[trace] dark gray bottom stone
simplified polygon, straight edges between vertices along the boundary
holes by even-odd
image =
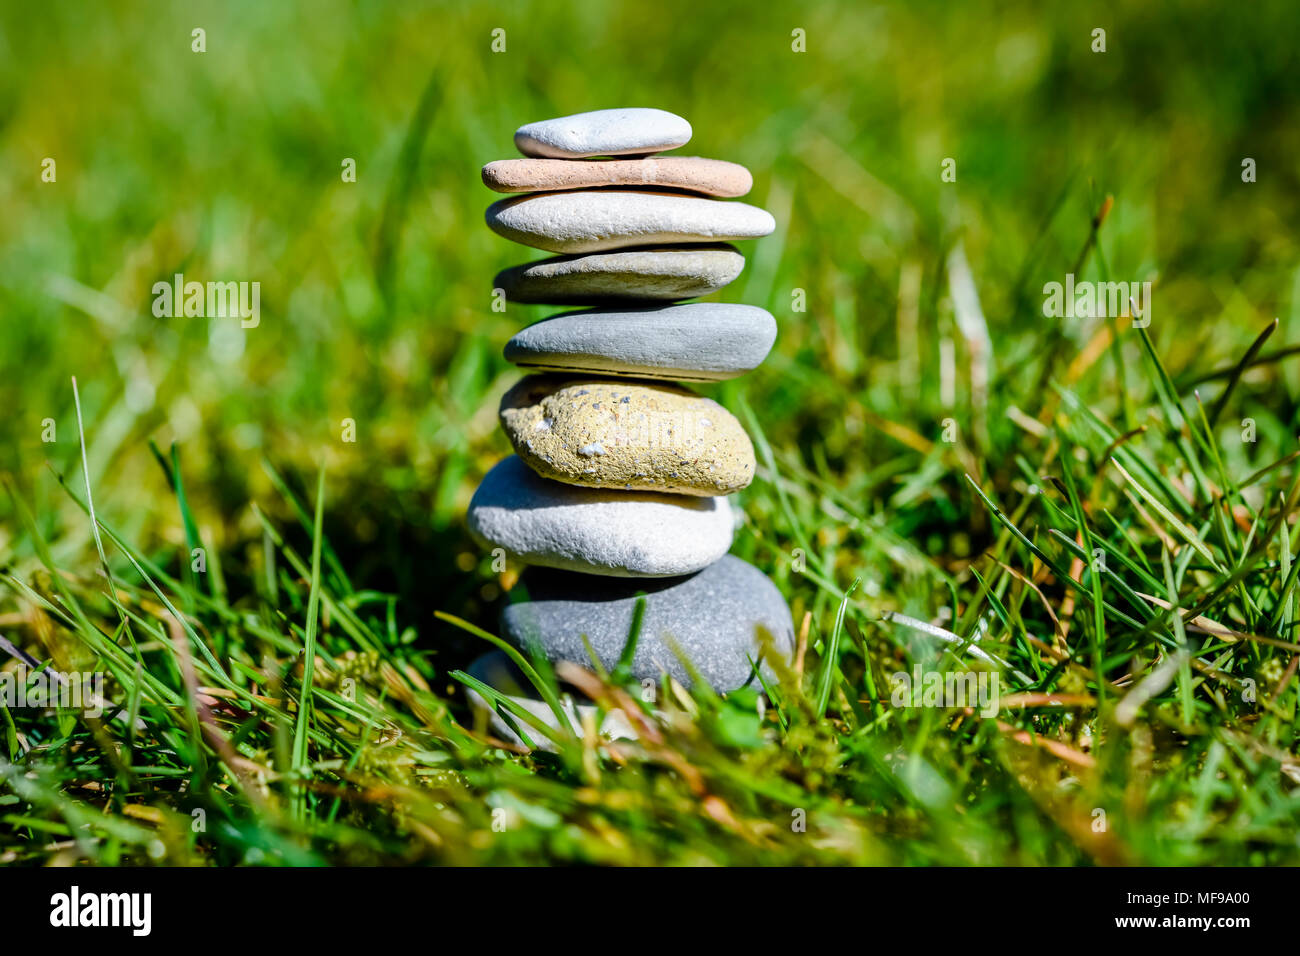
[[[528,569],[510,595],[512,603],[502,612],[502,631],[518,646],[535,639],[551,661],[568,660],[591,667],[584,636],[604,668],[611,671],[619,659],[630,632],[638,592],[646,593],[646,609],[631,669],[633,678],[657,680],[665,672],[689,687],[692,681],[673,644],[712,688],[724,692],[758,682],[752,662],[759,660],[765,637],[770,641],[767,652],[789,659],[795,644],[790,612],[778,589],[757,568],[730,554],[697,573],[681,577],[631,580],[534,567]]]

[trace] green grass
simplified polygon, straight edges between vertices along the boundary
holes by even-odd
[[[1037,10],[1037,4],[735,5],[535,4],[394,6],[329,0],[322,4],[121,4],[0,11],[0,527],[0,637],[57,670],[107,673],[104,715],[0,707],[0,864],[718,863],[1269,864],[1300,862],[1296,702],[1300,385],[1299,191],[1289,4]],[[670,108],[694,123],[692,151],[748,164],[778,232],[746,247],[746,273],[716,298],[768,307],[779,319],[778,346],[758,372],[705,390],[737,413],[754,439],[760,465],[734,551],[769,573],[787,597],[807,651],[765,694],[664,691],[665,715],[635,742],[602,744],[586,726],[554,734],[553,751],[522,754],[494,745],[464,706],[463,668],[494,641],[498,603],[518,569],[499,574],[466,533],[462,515],[478,479],[508,450],[494,408],[515,375],[499,347],[543,307],[491,312],[491,276],[525,256],[482,226],[481,164],[511,155],[513,128],[531,119],[624,102]],[[1155,281],[1152,325],[1043,317],[1042,286],[1073,270],[1080,279]],[[914,667],[997,670],[1010,704],[998,715],[891,705],[890,675]],[[150,287],[174,275],[262,282],[262,324],[152,317]],[[605,706],[642,713],[619,668],[589,686]],[[559,705],[549,668],[539,667],[539,692]],[[790,52],[792,28],[807,30],[808,53]],[[1107,53],[1090,52],[1092,28],[1107,29]],[[193,27],[207,29],[207,53],[190,52]],[[507,30],[507,53],[489,52],[493,28]],[[340,181],[342,158],[357,159],[357,183]],[[42,158],[57,160],[57,182],[40,181]],[[1241,182],[1242,158],[1257,160],[1257,182]],[[940,181],[943,158],[956,159],[957,182]]]

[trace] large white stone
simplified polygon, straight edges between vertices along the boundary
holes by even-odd
[[[720,558],[730,548],[734,531],[734,514],[726,497],[703,497],[577,487],[539,477],[518,456],[511,455],[489,471],[472,498],[468,515],[469,530],[486,549],[500,547],[523,563],[618,577],[662,577],[696,572]]]
[[[514,139],[517,147],[525,156],[575,159],[593,156],[607,156],[656,153],[682,146],[690,140],[693,129],[684,118],[662,110],[649,108],[621,108],[586,112],[527,124],[516,131]]]
[[[501,200],[488,207],[485,221],[494,231],[510,240],[556,253],[581,253],[633,246],[725,241],[758,238],[772,233],[776,222],[769,212],[745,203],[714,200],[664,192],[620,190],[592,190],[534,195]]]

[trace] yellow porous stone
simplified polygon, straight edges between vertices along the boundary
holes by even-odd
[[[749,485],[755,470],[753,444],[735,417],[715,402],[678,386],[647,382],[537,375],[523,379],[504,396],[500,409],[501,422],[517,453],[538,475],[569,484],[598,488],[669,492],[705,496],[727,495]]]

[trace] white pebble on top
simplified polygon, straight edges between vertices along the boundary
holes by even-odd
[[[691,124],[680,116],[661,110],[649,108],[621,108],[588,112],[531,123],[519,128],[514,137],[516,146],[524,156],[575,159],[596,156],[637,155],[661,152],[685,145],[692,136]]]

